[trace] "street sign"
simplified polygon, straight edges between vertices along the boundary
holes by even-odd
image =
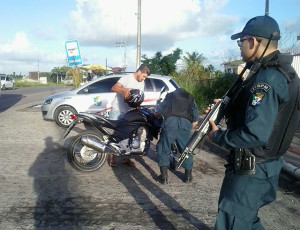
[[[80,53],[78,41],[76,40],[70,40],[72,41],[67,41],[66,40],[65,45],[67,56],[68,62],[70,67],[80,65],[82,64],[82,61]]]

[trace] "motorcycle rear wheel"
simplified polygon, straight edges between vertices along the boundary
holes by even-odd
[[[92,131],[86,131],[79,134],[72,139],[68,147],[67,154],[68,160],[72,167],[78,171],[85,172],[92,172],[99,169],[101,167],[102,167],[106,160],[108,154],[99,152],[86,146],[81,143],[81,139],[83,136],[87,136],[97,141],[103,141],[102,135],[98,132]]]

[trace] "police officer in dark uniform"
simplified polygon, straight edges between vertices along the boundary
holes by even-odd
[[[179,151],[182,152],[189,139],[191,135],[191,131],[193,127],[195,128],[198,123],[199,115],[199,111],[195,101],[194,97],[183,88],[179,88],[174,91],[170,93],[168,93],[162,103],[158,105],[157,110],[156,117],[160,118],[161,114],[165,118],[162,124],[162,129],[159,140],[156,146],[156,148],[158,155],[158,164],[160,168],[161,174],[158,178],[158,181],[163,184],[168,184],[168,174],[167,172],[170,165],[170,161],[171,143],[176,142]],[[193,156],[190,156],[183,164],[183,168],[185,168],[185,173],[184,182],[188,183],[192,181]]]
[[[277,48],[280,37],[280,32],[278,24],[271,16],[260,16],[249,19],[242,32],[231,36],[231,40],[240,39],[237,41],[243,60],[250,69],[250,73],[243,81],[237,96],[231,107],[225,115],[227,122],[227,130],[220,130],[211,119],[212,130],[209,134],[210,139],[219,145],[231,149],[220,194],[215,229],[237,229],[241,230],[248,229],[264,229],[257,214],[260,208],[274,201],[276,197],[279,176],[283,162],[280,156],[285,153],[291,142],[294,133],[299,123],[299,79],[295,71],[291,66],[292,59],[290,55],[280,53]]]

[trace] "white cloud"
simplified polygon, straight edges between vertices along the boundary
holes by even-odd
[[[142,26],[142,54],[146,54],[149,57],[158,51],[169,51],[178,42],[193,38],[199,38],[216,37],[220,35],[229,34],[233,32],[232,25],[237,21],[236,17],[221,14],[220,11],[228,2],[228,0],[204,0],[142,0],[141,24]],[[94,53],[99,47],[111,48],[115,48],[117,42],[124,42],[127,47],[127,52],[133,53],[126,58],[127,65],[131,70],[135,70],[136,55],[135,51],[137,35],[137,1],[111,0],[76,0],[76,9],[69,14],[69,20],[66,26],[69,38],[79,40],[81,47],[91,46],[95,48]],[[110,64],[114,66],[122,66],[124,63],[120,49],[120,54],[114,58],[110,58]],[[134,51],[129,50],[134,48]]]
[[[1,54],[2,52],[6,53],[19,52],[23,52],[29,49],[30,48],[30,44],[25,33],[23,32],[17,32],[15,38],[11,43],[5,44],[2,46],[0,48]]]
[[[235,19],[229,16],[219,14],[220,9],[229,1],[225,0],[209,1],[191,0],[142,0],[142,44],[144,50],[168,50],[177,41],[195,37],[200,37],[213,36],[230,32],[232,23]],[[77,10],[70,13],[70,21],[68,27],[70,39],[75,37],[80,40],[82,45],[91,46],[114,47],[116,42],[124,42],[130,46],[135,45],[137,26],[137,1],[103,0],[77,0]]]
[[[55,15],[56,12],[48,12],[55,16],[55,20],[38,23],[33,28],[18,22],[23,31],[18,31],[18,27],[13,26],[0,39],[0,73],[14,71],[27,73],[36,69],[39,61],[40,71],[49,71],[55,66],[61,66],[66,64],[66,54],[64,48],[64,41],[76,39],[80,42],[80,49],[83,61],[88,64],[97,63],[104,64],[107,59],[108,66],[124,66],[124,48],[116,48],[116,42],[124,42],[126,46],[126,61],[129,71],[136,71],[137,7],[138,0],[74,0],[75,7],[72,12],[66,9],[65,14]],[[226,0],[142,0],[142,54],[152,57],[156,51],[160,51],[164,54],[168,54],[177,47],[182,49],[184,53],[196,51],[203,54],[208,60],[208,64],[219,65],[226,59],[233,56],[239,58],[239,50],[230,39],[230,35],[241,30],[249,18],[249,10],[237,11],[235,5],[241,7],[242,3]],[[299,34],[299,18],[291,16],[285,20],[285,26],[288,30]],[[60,27],[61,24],[65,26],[63,31]],[[243,15],[240,19],[237,14]]]
[[[11,73],[16,71],[27,75],[28,71],[38,71],[38,65],[41,67],[40,71],[49,71],[49,66],[51,66],[50,71],[53,67],[53,65],[61,65],[61,63],[65,63],[65,56],[63,53],[51,52],[40,50],[33,44],[29,40],[25,32],[21,31],[16,33],[15,37],[13,40],[0,45],[0,73]]]

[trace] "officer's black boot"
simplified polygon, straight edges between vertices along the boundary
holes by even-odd
[[[177,168],[176,164],[176,160],[174,159],[173,158],[170,162],[170,169],[172,170],[176,170]]]
[[[185,175],[183,180],[185,183],[189,183],[192,182],[193,177],[192,176],[192,170],[185,170]]]
[[[168,167],[160,167],[161,176],[160,174],[157,179],[159,183],[163,184],[167,184],[168,182]]]

